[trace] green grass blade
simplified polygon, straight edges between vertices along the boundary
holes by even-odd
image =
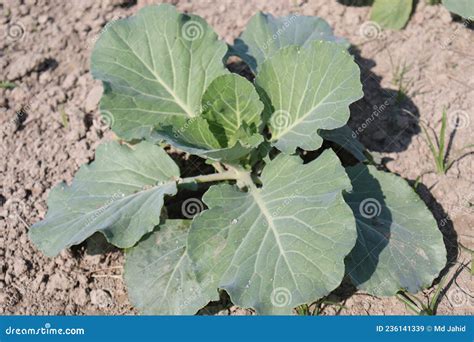
[[[438,160],[442,162],[444,167],[444,161],[446,157],[447,159],[447,151],[445,151],[445,138],[446,130],[447,116],[446,111],[444,108],[442,115],[442,121],[440,133],[439,144],[439,149]]]
[[[414,313],[419,314],[420,314],[420,308],[414,303],[403,295],[402,294],[398,294],[396,295],[397,299],[398,299],[406,305],[406,307],[413,311]]]
[[[69,120],[68,116],[64,108],[65,107],[60,107],[59,111],[60,113],[62,123],[63,127],[67,129],[68,128]]]
[[[445,281],[447,277],[447,273],[446,275],[442,277],[437,287],[433,296],[429,302],[429,306],[428,304],[430,310],[433,314],[435,313],[439,297],[443,289]]]
[[[436,169],[437,172],[441,172],[440,167],[439,160],[438,158],[439,154],[436,149],[435,145],[434,145],[432,140],[425,126],[421,121],[420,124],[420,125],[426,137],[425,141],[426,140],[428,144],[428,145],[433,157],[434,161],[435,161]]]

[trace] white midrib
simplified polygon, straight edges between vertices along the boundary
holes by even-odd
[[[168,292],[168,290],[171,283],[174,278],[175,273],[176,273],[184,259],[186,258],[187,254],[184,252],[176,264],[168,280],[164,291],[164,295],[163,298]]]
[[[177,95],[174,90],[170,88],[156,72],[156,70],[150,68],[146,62],[137,54],[135,52],[125,39],[119,35],[116,31],[114,31],[121,40],[129,49],[136,57],[148,70],[165,89],[173,98],[178,105],[188,114],[188,116],[192,117],[196,116],[189,108]],[[154,57],[151,55],[153,65],[155,65]],[[172,69],[174,75],[175,74],[174,63]]]
[[[324,104],[326,100],[336,92],[349,78],[347,78],[336,87],[334,88],[315,105],[307,111],[293,123],[281,131],[279,131],[277,137],[271,138],[276,140],[280,138],[285,135],[305,120],[310,114],[315,112],[320,106]],[[321,79],[315,94],[315,97],[319,92],[321,87],[327,76],[328,72],[334,61],[334,58],[329,65],[322,79]],[[302,101],[301,101],[295,114],[298,115]],[[288,113],[292,109],[289,107]],[[294,91],[292,88],[292,94]],[[304,93],[302,98],[303,100]],[[352,78],[352,73],[351,76]],[[320,118],[323,119],[325,118]]]
[[[292,124],[288,125],[284,130],[278,132],[278,136],[274,138],[275,140],[279,139],[285,135],[289,132],[295,127],[297,126],[307,118],[307,117],[321,106],[339,87],[338,87],[334,89],[329,93],[314,106],[300,117]]]
[[[253,184],[247,184],[249,187],[249,192],[252,196],[254,200],[268,224],[274,236],[279,249],[282,256],[286,263],[291,275],[294,282],[298,290],[298,284],[295,278],[288,260],[277,230],[274,223],[273,218],[266,205],[260,193],[260,190]]]

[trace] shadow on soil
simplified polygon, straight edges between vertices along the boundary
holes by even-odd
[[[370,70],[376,65],[373,60],[363,58],[357,49],[353,47],[350,52],[355,56],[355,60],[361,69],[361,81],[363,85],[364,97],[350,106],[351,112],[351,117],[348,123],[356,136],[363,143],[365,147],[371,151],[388,153],[393,152],[400,152],[407,149],[414,135],[419,134],[421,130],[418,122],[419,114],[418,108],[403,90],[386,89],[381,86],[381,78]],[[398,86],[394,84],[394,89]]]

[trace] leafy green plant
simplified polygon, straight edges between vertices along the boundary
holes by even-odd
[[[435,290],[432,297],[428,299],[426,304],[416,296],[410,294],[405,291],[401,291],[397,294],[397,298],[409,309],[418,315],[436,315],[436,311],[440,300],[440,296],[443,292],[443,288],[447,275],[445,275],[440,281]]]
[[[401,29],[405,26],[409,19],[412,10],[413,4],[413,0],[374,0],[371,13],[371,20],[379,24],[383,28],[393,29],[397,30]]]
[[[464,156],[453,158],[450,161],[448,146],[451,144],[446,142],[446,138],[447,134],[446,129],[448,120],[446,110],[443,110],[441,122],[441,126],[439,134],[434,133],[435,143],[429,133],[426,125],[422,121],[420,124],[424,133],[425,139],[428,145],[434,161],[435,165],[436,172],[439,174],[445,174],[452,166],[458,160]],[[473,147],[473,145],[466,145],[460,150],[464,150]],[[467,155],[471,153],[465,154]]]
[[[53,256],[70,246],[79,244],[99,231],[112,244],[126,250],[124,276],[132,302],[145,314],[193,314],[210,301],[220,298],[218,290],[226,290],[234,304],[265,314],[289,314],[295,307],[320,300],[336,288],[346,275],[358,288],[377,295],[394,295],[402,288],[415,292],[431,283],[446,263],[446,253],[441,234],[432,215],[405,180],[362,163],[344,167],[337,154],[322,144],[326,140],[346,150],[360,160],[365,160],[363,146],[355,140],[346,124],[350,116],[349,105],[363,96],[359,68],[347,50],[347,41],[333,36],[331,28],[320,18],[293,15],[279,18],[264,14],[256,14],[230,51],[201,17],[178,13],[172,5],[145,7],[134,17],[118,21],[100,36],[92,55],[92,74],[105,85],[100,110],[122,142],[106,142],[98,147],[94,162],[80,168],[71,185],[61,184],[50,191],[47,216],[30,229],[30,238],[46,255]],[[216,173],[183,176],[176,162],[162,149],[164,143],[194,155],[215,166]],[[228,71],[223,63],[229,54],[239,55],[255,74],[254,82]],[[173,212],[170,198],[198,185],[207,189],[202,198],[186,198],[182,213]],[[300,156],[306,150],[319,150],[316,160],[304,162]],[[194,204],[192,211],[184,206]],[[382,288],[380,279],[387,282]]]
[[[447,117],[446,112],[444,109],[442,115],[441,126],[439,136],[435,136],[436,140],[436,144],[434,144],[424,124],[422,122],[421,126],[423,130],[431,153],[435,163],[436,172],[442,174],[446,173],[448,169],[452,166],[453,161],[447,163],[446,138],[446,133]]]

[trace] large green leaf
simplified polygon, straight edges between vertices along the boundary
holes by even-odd
[[[375,295],[393,295],[401,289],[406,289],[411,292],[416,292],[424,287],[429,286],[446,264],[446,251],[443,241],[443,237],[434,218],[423,202],[405,180],[393,174],[378,171],[375,167],[360,164],[346,169],[353,186],[353,191],[345,196],[346,201],[351,207],[356,218],[358,235],[357,244],[346,259],[346,271],[357,287]]]
[[[227,72],[222,61],[227,49],[226,44],[218,39],[217,35],[203,19],[194,15],[180,14],[173,6],[164,4],[157,6],[151,6],[141,9],[136,16],[111,23],[103,33],[97,43],[92,54],[91,67],[93,76],[103,81],[105,90],[101,103],[101,110],[105,110],[114,130],[120,137],[129,140],[148,136],[153,128],[175,117],[190,118],[198,116],[200,112],[202,95],[214,78]]]
[[[469,20],[472,21],[474,20],[474,1],[472,0],[443,0],[443,4],[449,11]]]
[[[296,45],[304,47],[309,45],[314,41],[322,40],[338,42],[347,48],[349,45],[346,40],[334,36],[332,28],[327,23],[324,19],[314,16],[302,16],[298,14],[293,14],[282,17],[275,17],[269,14],[259,12],[251,18],[244,31],[239,38],[235,40],[232,53],[243,59],[250,67],[255,72],[259,69],[263,62],[282,48],[291,45]]]
[[[262,189],[249,184],[247,192],[242,192],[234,185],[220,185],[211,187],[203,198],[209,209],[195,217],[188,239],[188,252],[192,260],[196,263],[198,276],[205,278],[213,275],[217,282],[210,287],[218,287],[226,290],[235,304],[244,307],[251,307],[263,314],[290,314],[293,307],[305,303],[309,303],[327,294],[339,285],[344,275],[344,258],[354,246],[356,238],[355,224],[352,212],[342,198],[342,191],[350,189],[350,182],[337,157],[331,150],[327,150],[316,160],[304,166],[300,157],[281,154],[266,166],[261,177]]]
[[[410,16],[412,10],[413,0],[375,0],[372,9],[371,15],[371,19],[381,25],[381,27],[391,29],[402,29],[406,24]]]
[[[152,315],[189,315],[194,314],[211,300],[218,300],[218,295],[217,289],[205,284],[216,283],[212,278],[202,284],[197,281],[194,269],[186,252],[186,243],[190,222],[185,220],[167,220],[160,228],[134,247],[127,250],[124,271],[124,278],[128,288],[130,300],[142,313]]]
[[[98,231],[102,232],[110,242],[119,247],[131,247],[146,233],[151,231],[160,221],[160,216],[164,195],[174,195],[177,191],[175,178],[179,176],[179,169],[170,157],[159,147],[147,142],[143,142],[131,148],[113,141],[98,146],[95,161],[80,168],[70,187],[63,183],[52,189],[48,198],[48,212],[45,219],[32,226],[29,233],[32,240],[46,255],[53,256],[65,248],[80,243]]]
[[[350,104],[363,96],[359,68],[347,51],[338,44],[320,41],[312,43],[305,48],[294,46],[281,49],[270,59],[264,62],[255,82],[271,103],[271,108],[265,108],[274,146],[286,153],[293,153],[298,147],[308,150],[314,150],[320,147],[323,140],[317,133],[318,129],[334,129],[345,125],[350,115],[349,108]]]
[[[333,130],[319,130],[318,133],[323,139],[328,140],[337,144],[347,151],[351,153],[356,159],[362,162],[367,159],[364,153],[365,152],[365,148],[357,139],[354,133],[349,126],[345,125],[341,127]]]

